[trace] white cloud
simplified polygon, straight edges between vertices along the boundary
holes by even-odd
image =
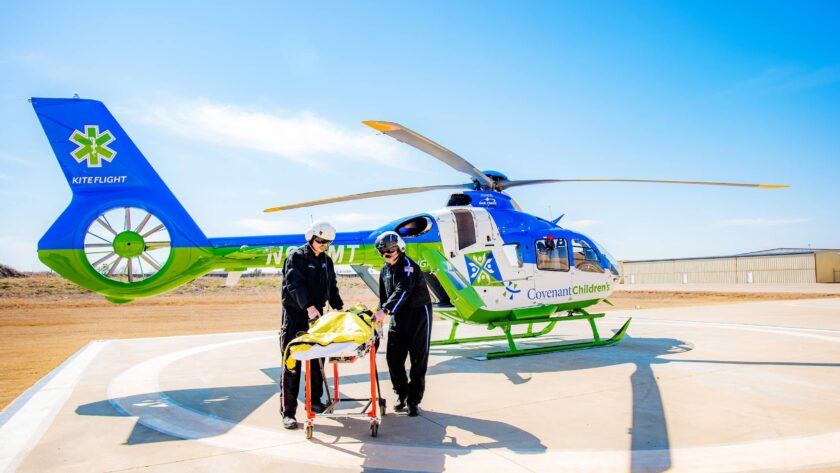
[[[324,216],[319,219],[329,222],[334,225],[343,224],[357,224],[370,223],[385,224],[391,219],[382,214],[369,213],[347,212],[349,213],[333,214]]]
[[[234,225],[242,230],[262,235],[299,234],[303,234],[311,223],[308,218],[304,221],[292,220],[276,220],[256,218],[242,219],[235,221]],[[370,229],[386,223],[392,219],[382,214],[349,212],[345,213],[320,216],[315,216],[316,220],[326,221],[336,227],[339,232],[352,231],[365,228]]]
[[[214,103],[202,100],[151,105],[144,110],[135,110],[134,117],[139,121],[160,126],[178,135],[219,145],[264,153],[273,154],[317,168],[324,165],[323,157],[327,156],[331,159],[345,159],[353,161],[368,161],[392,167],[406,167],[405,159],[400,155],[399,143],[388,137],[381,136],[361,125],[355,130],[350,130],[308,111],[282,114],[248,109],[232,105]]]
[[[753,76],[713,95],[719,98],[725,98],[746,93],[782,92],[800,90],[829,85],[840,82],[840,65],[832,65],[816,69],[805,69],[797,67],[787,66],[774,67],[761,71]]]
[[[0,235],[0,246],[8,249],[25,250],[30,250],[37,251],[37,244],[33,241],[29,241],[21,237],[14,235]]]
[[[572,229],[579,229],[591,227],[600,224],[601,222],[597,220],[589,219],[583,219],[579,220],[575,220],[565,221],[565,222],[561,220],[560,224],[564,227]]]
[[[254,218],[250,219],[241,219],[234,222],[234,225],[246,231],[253,232],[263,235],[296,234],[302,234],[308,225],[303,223],[294,221],[273,220],[259,219]]]
[[[28,161],[8,153],[0,152],[0,161],[20,165],[32,166],[35,164],[31,161]]]
[[[768,226],[787,225],[804,223],[810,220],[806,218],[782,219],[750,218],[752,219],[728,219],[715,222],[714,225],[719,226]]]
[[[27,239],[23,237],[15,235],[0,235],[0,263],[8,265],[18,270],[27,271],[31,269],[43,270],[44,266],[37,262],[37,239]]]

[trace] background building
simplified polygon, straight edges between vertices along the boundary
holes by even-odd
[[[788,284],[821,283],[840,283],[840,249],[817,249],[779,248],[775,249],[726,256],[653,260],[622,261],[623,284],[740,284],[763,283]]]

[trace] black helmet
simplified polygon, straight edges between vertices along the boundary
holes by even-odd
[[[405,243],[397,233],[393,231],[386,231],[378,236],[375,241],[375,247],[379,252],[381,254],[386,251],[394,249],[398,250],[400,253],[405,252]]]

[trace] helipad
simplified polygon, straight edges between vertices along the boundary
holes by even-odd
[[[306,441],[302,430],[284,431],[278,413],[279,350],[275,333],[246,333],[92,342],[0,414],[0,470],[13,471],[260,471],[476,471],[487,472],[552,471],[830,471],[840,466],[840,298],[613,312],[601,324],[616,331],[630,315],[634,319],[623,342],[611,347],[489,361],[472,359],[491,348],[487,344],[433,349],[421,418],[387,412],[377,438],[369,437],[367,422],[361,419],[317,420],[314,438]],[[367,386],[367,363],[341,365],[343,392],[362,396]],[[584,338],[588,326],[569,323],[557,334],[564,339]],[[383,356],[379,357],[384,391],[393,404]],[[434,330],[441,339],[449,326],[441,321]],[[477,334],[486,333],[481,327],[470,327]]]

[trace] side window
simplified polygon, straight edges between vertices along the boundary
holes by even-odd
[[[578,270],[588,272],[603,273],[604,271],[601,265],[597,254],[587,242],[581,239],[574,239],[572,245],[574,260],[574,265]]]
[[[513,267],[521,268],[523,265],[523,261],[521,251],[521,247],[519,243],[514,244],[507,244],[503,245],[503,251],[506,257],[510,263]]]
[[[469,210],[457,209],[452,211],[455,217],[458,237],[458,248],[461,250],[474,244],[476,241],[475,227],[473,215]]]
[[[403,222],[396,227],[395,231],[402,237],[414,237],[422,235],[428,232],[433,227],[431,219],[426,216],[419,216]]]
[[[537,268],[541,270],[562,271],[569,271],[569,263],[566,242],[564,238],[559,239],[544,239],[535,241],[535,247],[537,259]]]

